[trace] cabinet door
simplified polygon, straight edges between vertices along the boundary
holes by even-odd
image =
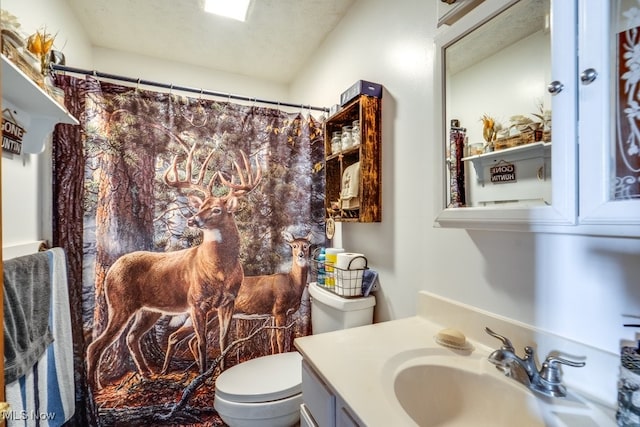
[[[336,413],[336,406],[335,397],[305,360],[302,361],[302,391],[304,404],[313,419],[318,426],[323,426],[330,427],[335,425]]]
[[[546,191],[534,199],[526,193],[514,197],[510,194],[492,195],[491,203],[484,202],[480,205],[457,204],[451,203],[452,196],[444,197],[444,209],[436,218],[440,226],[469,228],[532,231],[559,231],[575,224],[577,220],[577,112],[576,45],[577,6],[574,0],[552,1],[516,0],[486,0],[452,26],[438,34],[436,42],[439,50],[435,73],[435,81],[442,80],[442,85],[435,84],[436,111],[442,107],[442,119],[437,124],[437,139],[444,146],[441,166],[444,168],[445,194],[454,194],[453,183],[467,181],[468,186],[478,186],[476,172],[468,161],[469,176],[454,179],[445,161],[455,162],[446,155],[450,140],[449,128],[452,119],[462,119],[459,125],[466,128],[470,143],[484,138],[481,119],[486,114],[493,116],[510,129],[511,116],[536,114],[536,102],[542,98],[545,110],[551,109],[551,174],[546,166],[537,166],[538,173],[526,175],[527,180],[550,179],[550,202]],[[532,36],[547,41],[548,57],[541,58],[529,49],[515,44],[532,40]],[[508,184],[484,180],[479,185],[491,186],[497,192],[525,184],[522,175]],[[535,32],[527,36],[520,33],[524,27],[522,23],[531,21],[535,17],[539,17],[534,28]],[[498,49],[489,56],[477,57],[479,53],[492,46],[501,46],[504,41],[513,43]],[[458,77],[454,79],[450,68],[456,63],[470,60],[475,56],[473,68],[466,64],[458,65]],[[506,154],[495,150],[490,160],[498,165],[505,161]],[[524,70],[539,70],[534,81],[522,72],[524,63]],[[510,61],[506,56],[509,50],[519,54]],[[504,85],[511,81],[520,85],[513,88]],[[547,11],[540,17],[540,5]],[[542,155],[538,160],[542,165],[545,160]],[[554,89],[547,89],[554,83]]]
[[[336,427],[360,427],[354,416],[348,408],[345,402],[337,398],[336,401]]]
[[[640,235],[640,150],[640,71],[640,6],[636,0],[580,0],[579,5],[579,63],[580,87],[579,91],[580,181],[580,204],[579,223],[600,234]]]

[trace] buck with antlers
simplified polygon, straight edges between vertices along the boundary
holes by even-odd
[[[238,197],[247,193],[258,185],[262,176],[259,163],[254,177],[250,162],[242,151],[244,171],[234,160],[235,171],[239,174],[240,184],[235,183],[234,177],[229,181],[218,171],[214,173],[208,185],[204,184],[206,172],[213,155],[212,150],[203,163],[200,173],[195,181],[191,172],[195,149],[194,145],[187,156],[184,180],[179,177],[177,155],[162,177],[166,185],[181,190],[194,190],[202,194],[204,199],[191,194],[190,203],[197,210],[188,220],[188,225],[203,230],[203,240],[200,245],[182,250],[162,253],[138,251],[121,256],[107,272],[104,289],[108,308],[108,322],[104,331],[87,349],[88,380],[100,387],[99,365],[103,352],[123,331],[131,318],[135,318],[127,336],[127,344],[138,371],[145,376],[153,373],[143,355],[140,344],[141,338],[163,314],[189,313],[193,323],[197,342],[197,359],[201,372],[206,371],[206,336],[207,314],[216,309],[220,323],[219,340],[221,353],[224,349],[227,331],[233,311],[234,301],[244,277],[243,269],[239,261],[240,239],[234,216],[238,203]],[[217,181],[229,190],[226,195],[217,198],[212,192]]]
[[[292,252],[292,265],[289,272],[257,276],[245,276],[235,301],[234,312],[240,315],[264,315],[273,316],[276,329],[277,352],[285,352],[285,330],[287,317],[289,313],[297,311],[301,303],[301,299],[307,280],[309,265],[309,256],[312,234],[297,238],[287,231],[282,233]],[[167,374],[170,362],[176,350],[177,344],[193,333],[194,329],[192,325],[187,324],[170,335],[163,370]],[[197,337],[193,337],[189,344],[195,357],[197,354],[193,345]]]

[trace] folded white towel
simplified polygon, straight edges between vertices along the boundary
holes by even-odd
[[[342,207],[350,209],[359,207],[359,192],[360,170],[360,162],[357,162],[345,168],[342,178],[341,192]]]

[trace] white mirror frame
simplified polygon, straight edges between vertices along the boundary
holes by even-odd
[[[489,207],[446,208],[446,179],[445,144],[447,140],[446,105],[444,82],[444,49],[517,1],[511,0],[486,0],[454,25],[441,31],[436,38],[436,51],[434,81],[435,140],[440,150],[439,163],[442,194],[440,205],[441,211],[436,215],[435,226],[456,228],[545,232],[572,232],[577,220],[577,146],[577,41],[575,33],[577,24],[577,9],[574,1],[552,1],[551,25],[552,79],[562,82],[564,89],[552,98],[552,202],[551,206],[501,208]]]
[[[601,143],[614,139],[612,128],[615,120],[612,103],[615,98],[611,85],[610,56],[602,52],[609,52],[613,47],[606,44],[610,39],[611,29],[611,5],[607,2],[592,0],[585,0],[580,3],[582,10],[581,14],[590,13],[604,18],[597,20],[590,20],[589,32],[581,36],[580,43],[591,48],[580,52],[579,71],[594,67],[598,73],[597,79],[591,85],[580,85],[581,98],[587,100],[581,107],[584,116],[595,119],[583,120],[580,124],[580,134],[589,136],[581,141],[580,165],[582,164],[580,181],[583,188],[588,190],[583,192],[580,198],[580,225],[591,226],[612,231],[613,227],[627,230],[621,235],[634,236],[640,235],[640,200],[624,200],[612,201],[610,197],[611,186],[608,177],[613,176],[611,163],[612,151],[611,142]],[[611,127],[602,125],[602,123],[611,123]]]

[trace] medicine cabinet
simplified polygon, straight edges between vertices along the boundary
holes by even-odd
[[[325,176],[326,180],[325,211],[327,219],[331,218],[335,221],[348,222],[380,222],[382,217],[381,188],[382,183],[381,170],[381,99],[373,96],[361,95],[343,106],[344,107],[325,121]],[[353,139],[345,144],[332,144],[332,138],[348,126],[352,126],[357,121],[355,130],[351,129]]]
[[[579,16],[584,17],[580,27],[580,44],[585,47],[579,51],[579,83],[580,115],[579,129],[580,141],[580,208],[579,224],[584,228],[597,231],[616,231],[625,236],[640,236],[640,120],[638,100],[640,93],[639,78],[637,71],[640,63],[640,5],[636,0],[613,0],[604,2],[596,0],[581,0],[579,4]]]
[[[624,63],[633,61],[616,55],[616,50],[625,43],[620,27],[625,25],[623,10],[638,6],[634,0],[604,2],[593,0],[552,1],[548,0],[485,0],[453,25],[440,27],[436,40],[436,49],[435,88],[436,110],[436,138],[442,154],[443,195],[436,222],[440,227],[572,233],[577,234],[640,236],[640,157],[637,140],[631,141],[636,125],[634,117],[623,117],[615,111],[638,111],[637,104],[625,101],[617,107],[615,100],[622,99],[624,88],[637,91],[635,83],[621,80]],[[640,45],[636,31],[632,42],[625,41],[629,49]],[[640,23],[627,23],[627,27],[636,29]],[[616,133],[626,126],[626,137]],[[490,129],[491,122],[502,125]]]

